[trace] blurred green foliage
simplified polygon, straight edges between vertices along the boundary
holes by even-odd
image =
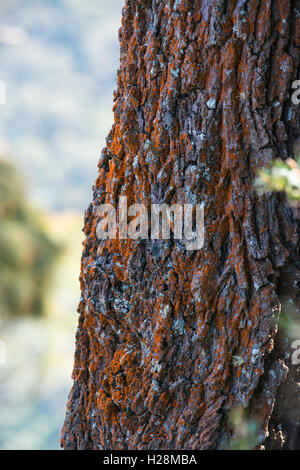
[[[44,301],[46,289],[48,288],[56,259],[61,250],[59,246],[51,240],[43,223],[41,213],[30,207],[26,200],[23,178],[16,168],[8,161],[1,159],[0,164],[0,310],[2,316],[33,315],[41,315],[44,311]]]
[[[232,428],[233,432],[233,436],[232,441],[230,446],[230,450],[253,450],[259,443],[259,430],[258,423],[254,419],[247,417],[247,410],[241,407],[236,408],[232,409],[229,415],[229,422]]]
[[[278,324],[280,328],[284,331],[285,335],[291,340],[295,340],[300,338],[300,321],[298,311],[295,305],[293,300],[290,298],[286,298],[282,300],[281,310]]]
[[[290,158],[285,161],[277,159],[267,168],[260,170],[258,177],[255,182],[256,189],[259,194],[263,194],[267,192],[279,192],[284,191],[290,201],[300,201],[300,154],[295,160]]]

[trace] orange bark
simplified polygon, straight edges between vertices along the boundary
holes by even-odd
[[[298,0],[131,0],[126,2],[120,34],[121,61],[114,109],[115,121],[100,160],[93,202],[86,213],[81,280],[82,297],[80,306],[72,389],[61,442],[66,449],[214,449],[227,447],[235,434],[228,421],[229,412],[237,406],[248,407],[250,416],[258,422],[258,444],[298,447],[296,415],[284,423],[278,411],[270,418],[277,397],[287,380],[294,384],[295,371],[285,358],[286,349],[279,337],[277,325],[283,281],[293,287],[299,279],[299,220],[280,195],[258,197],[253,193],[252,182],[258,169],[266,165],[276,156],[287,158],[293,156],[294,143],[299,136],[299,110],[289,98],[292,83],[299,75],[299,22],[300,6]],[[98,241],[96,235],[97,207],[106,201],[117,205],[120,195],[127,195],[129,204],[142,201],[148,208],[153,203],[204,202],[206,235],[204,249],[188,253],[179,241]],[[290,295],[296,303],[300,288],[291,288]]]

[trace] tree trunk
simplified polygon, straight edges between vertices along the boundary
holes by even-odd
[[[252,183],[259,168],[266,166],[275,157],[293,157],[294,145],[299,137],[299,109],[291,100],[292,82],[299,77],[300,0],[126,0],[120,33],[121,61],[114,109],[115,121],[100,159],[93,201],[86,213],[84,230],[86,238],[82,260],[81,289],[73,384],[61,442],[66,449],[219,449],[231,447],[246,435],[249,447],[300,448],[300,399],[296,384],[300,381],[299,367],[291,364],[291,350],[284,332],[277,326],[282,302],[292,299],[296,316],[300,292],[299,225],[296,210],[289,208],[282,195],[255,196]],[[127,195],[129,203],[201,203],[205,204],[205,246],[199,251],[187,251],[183,243],[176,240],[97,240],[98,205],[109,202],[118,207],[119,196]],[[254,444],[235,415],[242,408],[249,429],[256,429]]]

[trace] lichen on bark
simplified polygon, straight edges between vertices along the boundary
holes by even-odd
[[[125,5],[120,33],[121,59],[114,109],[115,121],[100,159],[93,201],[85,215],[85,240],[82,260],[80,305],[72,388],[61,442],[66,449],[214,449],[227,447],[234,436],[228,420],[229,412],[239,406],[246,407],[258,424],[259,444],[263,444],[270,430],[269,445],[280,440],[276,426],[282,425],[278,414],[270,419],[277,396],[288,376],[294,381],[284,356],[286,344],[279,339],[277,326],[284,284],[289,286],[289,295],[297,304],[299,271],[299,223],[297,213],[288,207],[281,195],[256,196],[251,186],[257,171],[277,156],[292,157],[294,144],[299,137],[299,108],[288,99],[292,83],[299,77],[300,5],[299,0],[129,0]],[[179,240],[99,241],[96,236],[97,208],[107,202],[117,205],[119,197],[127,195],[129,203],[200,203],[205,203],[205,247],[200,251],[188,252]],[[290,430],[288,423],[284,428],[288,443]]]

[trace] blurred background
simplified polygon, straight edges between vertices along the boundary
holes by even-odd
[[[0,364],[0,449],[58,449],[68,393],[70,388],[79,295],[79,276],[82,236],[83,213],[92,198],[92,186],[97,175],[98,158],[112,123],[113,92],[116,87],[116,73],[119,61],[118,32],[124,0],[0,0],[0,245],[0,342],[5,344],[6,364]]]

